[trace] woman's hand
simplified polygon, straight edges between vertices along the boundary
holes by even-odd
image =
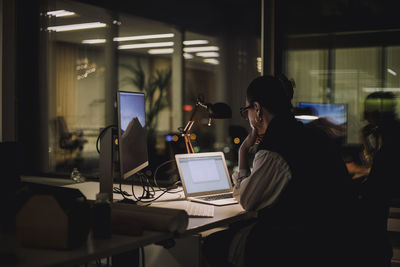
[[[243,142],[239,150],[239,170],[245,169],[243,170],[249,170],[248,154],[250,149],[254,144],[256,140],[257,135],[257,131],[256,129],[252,127],[252,131],[250,133]]]
[[[247,153],[254,144],[257,138],[257,129],[253,127],[252,126],[252,130],[243,142],[240,147],[240,152],[242,151],[246,153]]]

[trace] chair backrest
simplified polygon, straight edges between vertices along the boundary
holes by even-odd
[[[67,138],[67,139],[71,137],[71,133],[70,133],[64,117],[62,116],[57,116],[56,121],[57,119],[57,124],[59,133],[60,135],[60,139],[64,139]]]

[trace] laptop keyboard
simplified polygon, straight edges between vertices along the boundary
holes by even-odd
[[[191,202],[192,201],[188,201],[185,207],[185,211],[187,212],[190,217],[213,217],[214,215],[214,206],[212,205],[203,204]]]
[[[206,200],[207,201],[218,200],[222,199],[233,198],[233,194],[231,193],[224,193],[226,194],[222,194],[214,195],[210,196],[198,197],[198,199]]]

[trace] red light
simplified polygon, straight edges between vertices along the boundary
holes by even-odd
[[[191,105],[184,105],[183,108],[183,110],[189,112],[193,110],[193,106]]]

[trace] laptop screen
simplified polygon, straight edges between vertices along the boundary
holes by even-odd
[[[230,184],[227,175],[224,162],[222,156],[208,156],[206,157],[188,157],[178,158],[182,177],[188,194],[221,190],[230,190]]]

